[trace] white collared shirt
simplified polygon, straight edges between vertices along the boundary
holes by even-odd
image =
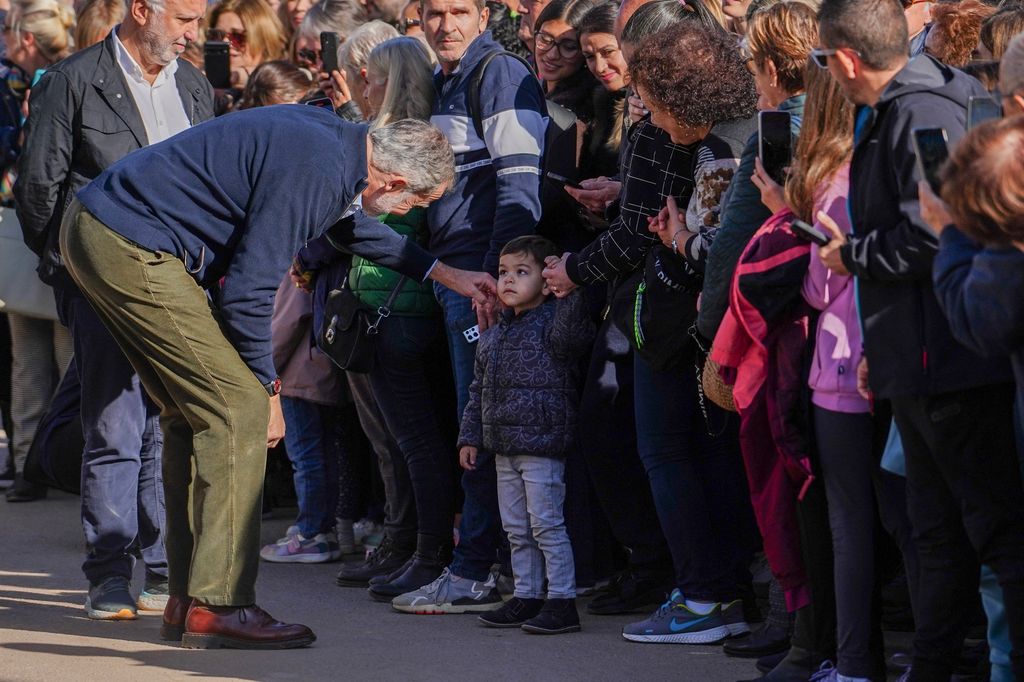
[[[177,60],[173,60],[160,71],[152,85],[145,79],[143,70],[129,53],[114,30],[114,40],[118,64],[124,74],[128,86],[145,127],[149,144],[160,142],[190,127],[190,121],[176,86],[175,74],[178,67]]]

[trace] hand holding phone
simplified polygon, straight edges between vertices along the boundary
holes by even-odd
[[[207,41],[204,46],[204,71],[212,87],[216,89],[227,89],[231,87],[230,50],[229,43],[224,41]]]
[[[828,244],[831,240],[826,234],[817,228],[801,220],[797,219],[791,223],[791,228],[798,237],[815,244],[820,247]]]
[[[321,54],[322,70],[328,74],[339,70],[338,53],[338,49],[340,45],[340,39],[338,33],[334,32],[320,32]]]
[[[968,101],[968,112],[967,129],[970,130],[986,120],[998,118],[1002,117],[1002,107],[993,97],[985,96],[971,96]]]
[[[550,171],[545,173],[545,178],[555,184],[564,187],[571,187],[575,189],[581,189],[581,185],[576,182],[571,180],[565,176]]]
[[[775,111],[761,111],[758,116],[759,157],[763,166],[769,177],[777,183],[783,185],[786,179],[786,169],[791,165],[792,153],[791,115],[787,112]]]

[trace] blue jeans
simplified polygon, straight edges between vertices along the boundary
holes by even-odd
[[[501,519],[511,546],[511,560],[515,587],[514,596],[524,599],[545,598],[544,580],[547,579],[546,597],[550,599],[570,599],[576,596],[575,571],[572,547],[566,529],[563,512],[565,497],[565,462],[557,459],[532,456],[509,456],[497,455],[496,466]]]
[[[669,371],[655,371],[640,357],[635,358],[635,409],[639,455],[646,469],[658,516],[672,555],[677,584],[688,599],[725,602],[738,598],[737,585],[750,561],[749,534],[753,518],[738,442],[738,419],[706,401],[711,430],[718,436],[710,435],[698,403],[697,385],[692,365]]]
[[[486,580],[493,564],[497,561],[501,535],[501,526],[494,458],[491,453],[481,450],[478,454],[476,469],[462,473],[462,484],[464,495],[459,545],[455,548],[451,571],[457,576],[478,581]],[[462,332],[477,324],[471,300],[435,283],[435,295],[444,313],[449,349],[456,386],[457,412],[460,421],[468,399],[469,386],[473,379],[476,344],[467,342]]]
[[[338,499],[338,478],[339,460],[343,455],[342,434],[336,408],[301,399],[281,396],[281,405],[286,424],[285,443],[288,456],[294,471],[293,477],[299,511],[296,523],[303,537],[311,538],[320,533],[328,532],[334,525],[334,513]]]
[[[450,374],[444,358],[447,344],[440,316],[413,316],[395,314],[383,323],[376,347],[377,361],[369,376],[374,395],[389,431],[402,453],[411,483],[418,523],[416,552],[419,559],[447,562],[451,550],[454,507],[455,443],[450,433],[446,436],[444,426],[452,426],[450,391],[445,392],[442,383],[450,383]]]
[[[87,547],[87,557],[81,569],[93,585],[114,574],[131,580],[135,560],[132,550],[137,543],[148,573],[163,577],[167,576],[167,561],[162,535],[165,513],[162,473],[162,435],[159,425],[159,409],[147,396],[136,373],[122,351],[78,288],[71,283],[58,282],[54,288],[59,317],[72,332],[77,370],[82,388],[81,417],[85,443],[82,462],[81,489],[82,520]]]

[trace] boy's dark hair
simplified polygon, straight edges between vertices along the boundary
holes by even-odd
[[[524,235],[508,242],[500,252],[500,256],[515,254],[527,254],[541,266],[545,265],[545,259],[549,256],[558,256],[559,252],[555,244],[546,238],[536,235]]]
[[[877,70],[889,69],[908,57],[909,47],[908,25],[902,6],[897,0],[824,0],[818,12],[819,32],[822,43],[829,48],[848,48],[858,52],[862,62],[870,68]]]

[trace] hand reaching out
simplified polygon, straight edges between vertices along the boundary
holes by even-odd
[[[570,253],[566,252],[560,257],[550,256],[545,259],[545,266],[542,275],[551,291],[558,298],[563,298],[569,295],[577,286],[569,277],[566,270],[566,262]]]

